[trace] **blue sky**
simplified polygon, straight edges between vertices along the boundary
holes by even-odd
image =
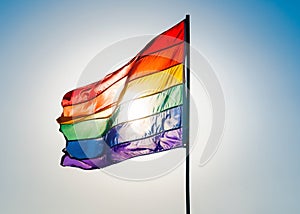
[[[103,49],[117,41],[134,36],[159,33],[181,20],[188,12],[191,16],[191,45],[205,55],[213,66],[224,91],[226,106],[226,126],[222,143],[214,158],[204,167],[198,167],[198,157],[194,157],[192,167],[192,213],[218,214],[237,213],[249,214],[282,213],[296,214],[300,212],[299,200],[300,194],[299,117],[300,101],[299,97],[300,61],[300,3],[296,1],[229,1],[40,1],[0,1],[0,21],[1,113],[1,144],[3,153],[0,157],[1,182],[0,207],[2,213],[44,213],[150,213],[184,213],[183,166],[166,176],[152,181],[136,183],[115,179],[99,171],[88,173],[72,169],[64,169],[58,165],[64,143],[55,120],[61,112],[60,101],[63,94],[75,86],[83,70],[90,60]],[[134,202],[135,209],[131,209]]]

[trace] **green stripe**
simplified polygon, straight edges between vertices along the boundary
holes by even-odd
[[[182,105],[183,101],[183,85],[181,84],[176,86],[175,86],[168,89],[159,93],[146,97],[141,98],[128,102],[121,104],[115,112],[110,118],[100,119],[94,119],[80,122],[73,124],[60,124],[60,130],[65,136],[69,140],[76,140],[96,138],[103,136],[106,132],[114,126],[118,124],[126,122],[129,120],[133,120],[141,118],[140,114],[137,118],[131,116],[128,120],[128,111],[133,103],[137,101],[147,107],[149,113],[142,116],[145,117],[158,113],[173,107],[180,105]]]

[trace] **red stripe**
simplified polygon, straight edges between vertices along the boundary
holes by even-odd
[[[113,84],[115,83],[124,77],[127,76],[132,67],[136,62],[137,58],[140,57],[151,54],[152,53],[176,44],[177,43],[184,40],[184,20],[170,29],[161,34],[154,39],[133,59],[126,65],[118,70],[106,76],[101,80],[91,84],[73,90],[65,94],[61,102],[62,106],[68,106],[77,104],[88,101],[88,100],[92,99],[102,93]],[[135,71],[132,78],[136,78],[137,76]],[[136,64],[135,67],[139,67]],[[140,69],[134,69],[136,71]],[[173,64],[176,65],[175,61]]]
[[[133,64],[134,59],[132,61],[123,67],[116,71],[106,76],[101,80],[79,88],[73,90],[65,94],[61,103],[63,107],[78,104],[90,100],[104,92],[104,91],[124,77],[127,76]]]
[[[184,41],[184,21],[182,21],[170,29],[161,34],[154,39],[150,42],[147,45],[141,52],[141,55],[147,55],[151,53],[155,52],[167,47],[171,46],[180,42]]]

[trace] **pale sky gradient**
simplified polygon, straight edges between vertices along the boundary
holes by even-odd
[[[244,1],[230,0],[226,1],[11,1],[0,1],[0,17],[1,121],[1,142],[2,154],[0,158],[1,181],[0,186],[0,212],[6,214],[25,213],[36,214],[40,213],[77,214],[87,213],[128,214],[184,214],[184,168],[180,167],[167,176],[147,182],[132,182],[115,179],[100,171],[87,172],[58,166],[65,142],[55,120],[61,112],[60,102],[64,93],[75,87],[82,71],[91,59],[103,49],[117,41],[135,36],[160,33],[184,18],[186,13],[191,14],[191,44],[207,57],[215,69],[224,90],[227,114],[226,127],[221,147],[206,167],[198,167],[199,157],[192,157],[192,213],[213,214],[267,214],[298,214],[300,210],[299,200],[300,196],[300,147],[299,143],[300,133],[299,115],[300,103],[299,95],[300,35],[300,4],[295,1]]]

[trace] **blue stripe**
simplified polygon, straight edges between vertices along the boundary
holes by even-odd
[[[66,150],[68,154],[72,157],[74,157],[80,159],[92,158],[97,157],[103,154],[104,149],[105,145],[106,145],[102,138],[97,139],[89,140],[71,141],[67,142]]]

